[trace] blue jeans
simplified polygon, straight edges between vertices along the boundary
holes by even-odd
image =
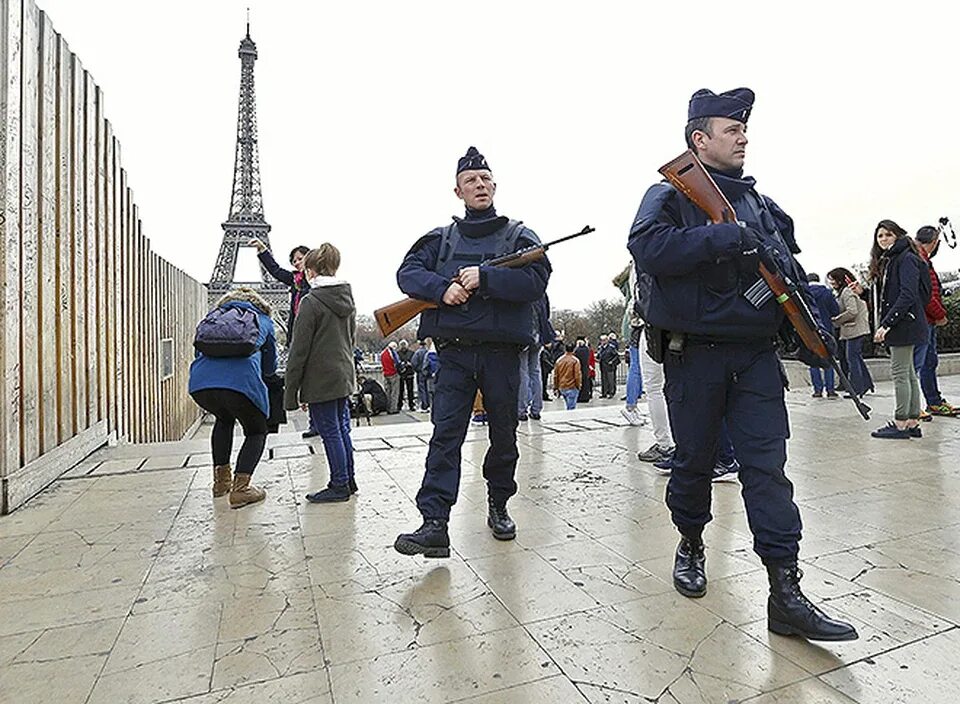
[[[631,407],[636,406],[638,400],[643,391],[642,377],[640,367],[638,346],[630,346],[628,349],[630,363],[627,376],[626,389],[626,406]]]
[[[833,368],[823,369],[815,367],[810,367],[809,370],[811,380],[814,390],[817,394],[821,394],[825,388],[828,393],[835,393],[835,374]]]
[[[523,414],[529,412],[535,415],[540,415],[543,407],[543,392],[540,359],[540,353],[541,345],[532,343],[527,349],[521,350],[519,354],[520,364],[520,386],[518,394],[518,413]]]
[[[421,411],[422,410],[427,410],[430,406],[430,396],[428,388],[428,377],[420,373],[416,373],[417,387],[417,393]]]
[[[560,392],[566,403],[566,410],[572,410],[576,408],[576,406],[579,394],[579,390],[575,388],[573,389],[567,389]]]
[[[349,480],[354,479],[354,465],[353,448],[350,435],[350,419],[348,399],[345,397],[325,402],[309,404],[309,412],[311,420],[318,430],[323,443],[329,468],[331,485],[342,486],[347,485]]]
[[[938,362],[936,327],[930,325],[927,342],[914,346],[914,363],[924,398],[928,406],[939,405],[944,403],[937,381],[936,373]]]
[[[862,336],[846,340],[846,353],[849,370],[849,377],[850,383],[854,387],[852,391],[858,396],[862,396],[868,389],[872,390],[874,386],[873,381],[863,357],[863,343],[867,336]]]

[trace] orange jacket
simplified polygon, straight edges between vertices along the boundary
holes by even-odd
[[[580,361],[570,352],[566,352],[563,356],[559,358],[554,367],[554,388],[560,391],[581,388],[581,368]]]

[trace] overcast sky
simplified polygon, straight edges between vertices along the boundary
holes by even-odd
[[[960,14],[953,3],[803,2],[523,2],[519,0],[388,2],[37,0],[105,93],[106,115],[113,125],[144,225],[156,251],[204,282],[212,271],[229,205],[234,153],[240,64],[237,54],[248,4],[260,58],[255,66],[264,208],[279,261],[294,245],[333,242],[343,253],[342,275],[352,282],[359,310],[364,313],[399,297],[394,274],[403,254],[419,236],[463,210],[452,191],[457,158],[473,143],[486,155],[498,182],[497,207],[501,213],[522,220],[546,241],[593,224],[597,233],[554,249],[550,296],[555,307],[580,308],[596,298],[617,296],[609,281],[627,263],[626,234],[645,189],[659,178],[656,168],[682,151],[688,96],[701,86],[720,91],[745,84],[758,95],[750,123],[747,171],[794,219],[806,269],[819,272],[865,260],[876,221],[891,217],[912,232],[946,214],[960,224],[960,172],[956,75]],[[941,270],[960,267],[960,253],[942,248],[936,262]]]

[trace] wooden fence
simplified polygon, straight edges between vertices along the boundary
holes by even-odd
[[[103,94],[33,0],[0,0],[0,174],[0,353],[4,369],[0,382],[0,479],[2,483],[2,514],[13,510],[110,437],[135,443],[181,438],[199,415],[186,390],[194,325],[206,310],[206,288],[154,253],[145,237],[110,123],[105,119]]]

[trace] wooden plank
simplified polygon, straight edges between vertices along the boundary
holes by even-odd
[[[98,386],[97,403],[97,414],[99,420],[107,419],[107,390],[106,375],[107,343],[106,339],[107,319],[106,311],[107,301],[107,236],[106,203],[105,125],[103,92],[96,86],[95,93],[96,115],[95,126],[96,156],[95,183],[97,248],[95,252],[96,268],[96,290],[95,294],[96,326],[96,359]]]
[[[132,296],[134,325],[132,329],[133,381],[134,397],[133,401],[135,410],[134,417],[134,442],[143,442],[144,416],[143,381],[143,362],[144,356],[143,339],[143,315],[144,311],[143,300],[143,243],[138,208],[135,202],[132,198],[133,214],[133,273],[131,290]]]
[[[38,236],[39,218],[38,207],[39,181],[39,10],[32,2],[26,2],[23,12],[23,48],[20,67],[22,84],[21,105],[21,181],[20,200],[21,214],[20,279],[22,312],[20,346],[21,368],[21,427],[22,461],[25,465],[40,455],[40,384],[38,346],[39,340],[39,297]]]
[[[107,442],[106,422],[100,422],[76,435],[63,444],[23,467],[18,471],[3,479],[6,489],[7,500],[2,507],[2,513],[9,513],[40,492],[53,481]]]
[[[86,315],[85,292],[86,270],[86,231],[84,185],[85,180],[84,119],[85,96],[84,71],[79,60],[74,54],[72,64],[72,97],[73,107],[71,123],[72,140],[71,159],[71,191],[72,213],[71,225],[73,246],[72,259],[73,275],[71,336],[72,340],[74,381],[75,432],[88,427],[86,345]]]
[[[46,14],[40,12],[40,71],[39,136],[39,237],[37,290],[39,294],[39,330],[38,343],[40,395],[40,454],[47,452],[59,443],[58,414],[58,389],[57,300],[58,296],[57,273],[57,195],[57,74],[58,38]]]
[[[73,272],[72,261],[73,243],[71,225],[71,156],[72,140],[71,129],[72,100],[71,85],[72,58],[65,41],[60,37],[58,42],[57,141],[57,316],[56,324],[58,382],[58,441],[62,443],[75,434],[75,424],[73,365],[73,350],[71,333]]]
[[[108,432],[116,431],[118,403],[116,388],[116,309],[118,299],[116,293],[116,254],[117,248],[116,229],[116,200],[117,196],[116,179],[116,166],[114,148],[115,141],[110,123],[105,121],[104,131],[105,145],[105,198],[106,246],[105,310],[106,314],[105,327],[105,336],[106,356],[105,354],[107,413]]]
[[[151,314],[148,331],[150,346],[149,369],[148,373],[150,382],[150,400],[148,406],[151,418],[151,437],[153,442],[161,441],[160,425],[161,409],[159,395],[160,366],[159,343],[160,334],[159,321],[159,293],[161,292],[159,270],[159,258],[154,251],[150,251],[150,267],[151,279],[148,285],[148,291],[151,298],[150,306]]]
[[[87,236],[85,253],[87,261],[85,287],[86,318],[87,322],[86,353],[88,424],[92,424],[99,420],[98,410],[99,385],[97,359],[96,298],[97,249],[98,237],[96,223],[96,86],[90,73],[85,73],[85,122],[84,126],[85,142],[85,184],[84,189],[86,230]]]
[[[129,442],[134,442],[135,410],[135,382],[133,364],[133,341],[134,332],[133,325],[135,308],[133,286],[133,268],[134,219],[132,203],[132,192],[129,185],[125,185],[126,203],[126,216],[127,226],[124,245],[124,279],[123,290],[125,303],[124,308],[124,324],[123,328],[124,346],[124,360],[126,400],[126,436]]]
[[[129,361],[130,333],[129,277],[130,267],[130,214],[129,201],[130,193],[127,184],[127,175],[125,170],[121,169],[122,229],[119,272],[120,278],[118,285],[123,297],[124,303],[118,310],[118,334],[120,349],[120,359],[117,367],[122,379],[118,380],[121,389],[123,401],[121,437],[129,441],[130,436],[131,403]]]
[[[0,74],[2,95],[0,101],[0,213],[0,304],[0,355],[3,365],[0,382],[0,476],[10,475],[21,466],[20,415],[20,284],[19,264],[21,215],[20,210],[20,116],[21,86],[19,69],[21,58],[21,0],[5,0],[0,7]],[[6,486],[4,482],[1,499],[6,499]]]

